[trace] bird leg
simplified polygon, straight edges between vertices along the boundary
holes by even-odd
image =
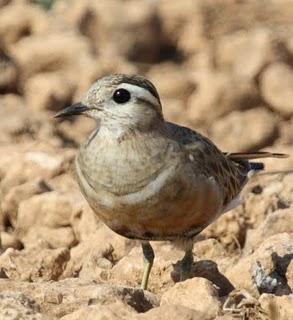
[[[153,265],[154,257],[155,256],[154,253],[153,249],[148,241],[142,241],[141,243],[143,254],[143,263],[144,265],[143,276],[141,284],[141,289],[145,290],[147,289],[148,281],[151,269]]]
[[[193,242],[188,242],[185,249],[185,254],[183,258],[180,263],[180,281],[183,281],[191,277],[193,261],[193,251],[192,253],[193,246]]]

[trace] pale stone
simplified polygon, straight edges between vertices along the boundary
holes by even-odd
[[[203,313],[207,319],[211,319],[217,315],[220,311],[221,304],[218,298],[218,294],[212,283],[207,280],[203,278],[193,278],[176,284],[175,283],[174,287],[165,292],[162,296],[161,301],[161,305],[178,304]]]
[[[270,319],[287,320],[293,318],[293,307],[292,309],[293,301],[293,294],[280,296],[275,296],[271,294],[262,294],[259,299],[261,305],[265,311],[269,314],[270,318]]]
[[[267,67],[263,73],[262,73],[260,82],[261,86],[261,91],[264,98],[267,103],[278,112],[285,115],[285,116],[289,116],[293,114],[293,94],[292,90],[293,84],[293,70],[290,66],[283,63],[274,63]]]

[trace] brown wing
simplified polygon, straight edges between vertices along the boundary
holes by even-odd
[[[177,125],[173,123],[167,123],[168,132],[172,138],[179,142],[191,153],[195,160],[196,166],[195,170],[198,170],[201,174],[205,174],[208,177],[212,176],[217,182],[223,192],[224,198],[223,204],[226,205],[240,192],[247,180],[247,175],[250,170],[250,166],[247,160],[237,159],[235,160],[224,154],[207,138],[200,134],[188,128]]]
[[[201,171],[208,176],[213,176],[224,192],[224,205],[227,205],[242,189],[247,180],[247,175],[250,170],[260,170],[264,168],[263,162],[250,162],[247,160],[263,158],[286,158],[290,155],[279,153],[273,153],[265,151],[246,153],[233,153],[221,152],[214,144],[211,140],[197,132],[185,127],[168,122],[167,127],[171,137],[178,141],[194,156]]]

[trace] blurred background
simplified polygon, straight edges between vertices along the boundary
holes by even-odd
[[[0,0],[0,124],[1,132],[0,143],[23,142],[28,140],[43,141],[54,145],[76,147],[93,128],[94,123],[87,119],[77,119],[60,123],[52,119],[53,114],[74,101],[78,101],[96,79],[111,73],[136,73],[145,75],[156,85],[161,96],[166,119],[190,126],[209,136],[222,149],[232,151],[249,151],[267,148],[275,151],[293,153],[293,0],[101,0],[97,1],[59,0]],[[288,168],[292,164],[289,160],[282,163],[282,168]]]

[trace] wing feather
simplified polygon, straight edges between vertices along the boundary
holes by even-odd
[[[264,167],[263,163],[259,162],[248,162],[252,159],[267,158],[285,158],[289,155],[280,153],[273,153],[265,151],[240,153],[230,153],[220,151],[211,140],[197,132],[185,127],[172,123],[168,122],[167,126],[170,136],[181,144],[186,150],[192,154],[194,159],[196,159],[196,165],[202,173],[214,177],[224,194],[224,205],[228,205],[240,192],[248,180],[252,171],[262,170]]]

